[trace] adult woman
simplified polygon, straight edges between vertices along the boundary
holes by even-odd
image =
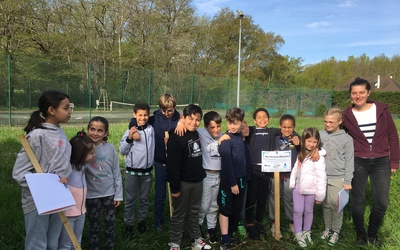
[[[372,244],[376,245],[380,245],[377,235],[379,227],[382,223],[388,204],[391,172],[395,172],[399,167],[399,140],[397,130],[390,113],[386,105],[380,102],[367,100],[370,94],[371,85],[368,81],[357,77],[350,85],[349,92],[353,104],[343,112],[344,116],[344,128],[349,134],[353,138],[355,151],[354,156],[355,166],[354,177],[352,181],[353,192],[352,193],[352,216],[356,228],[357,238],[356,245],[365,245],[368,241]],[[368,230],[366,231],[364,226],[365,198],[365,193],[368,177],[370,178],[372,191],[372,198],[373,204],[369,218]]]

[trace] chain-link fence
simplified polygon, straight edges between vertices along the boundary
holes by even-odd
[[[31,57],[19,56],[17,57],[0,57],[0,108],[3,113],[8,110],[10,114],[19,110],[33,110],[37,108],[37,101],[41,93],[48,89],[56,89],[67,93],[70,97],[75,106],[75,110],[88,110],[97,109],[108,110],[111,104],[114,103],[113,110],[132,108],[128,105],[124,105],[119,103],[132,104],[139,101],[147,102],[153,107],[157,105],[159,96],[165,93],[172,93],[179,104],[197,103],[205,110],[224,110],[237,105],[237,79],[231,79],[203,76],[167,73],[154,70],[132,69],[120,69],[116,67],[93,66],[89,63],[74,63]],[[287,88],[282,85],[241,80],[240,85],[240,99],[239,106],[247,111],[251,111],[259,107],[265,107],[274,115],[280,115],[286,113],[311,116],[322,115],[326,108],[331,107],[332,99],[332,92],[328,90],[306,89],[297,87]]]

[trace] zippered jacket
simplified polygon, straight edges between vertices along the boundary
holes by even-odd
[[[325,161],[326,152],[323,148],[319,150],[320,159],[316,162],[313,162],[308,156],[301,164],[297,159],[291,174],[290,183],[289,187],[294,188],[296,184],[296,180],[298,177],[298,172],[300,169],[299,189],[299,193],[303,195],[307,195],[314,194],[316,201],[324,201],[326,195],[327,175],[326,176]]]
[[[399,147],[399,138],[395,124],[386,104],[376,101],[366,101],[369,103],[374,103],[376,107],[376,127],[374,136],[372,141],[372,145],[370,145],[363,133],[360,129],[357,121],[352,111],[352,107],[347,108],[343,113],[344,117],[344,128],[353,139],[354,145],[354,156],[364,158],[379,158],[389,156],[390,158],[390,165],[392,169],[398,169],[399,167],[400,152]]]

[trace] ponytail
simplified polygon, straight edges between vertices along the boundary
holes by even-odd
[[[27,134],[33,130],[33,129],[38,128],[44,128],[43,124],[44,120],[41,116],[40,114],[41,112],[42,111],[38,110],[33,112],[32,113],[28,122],[24,130]]]

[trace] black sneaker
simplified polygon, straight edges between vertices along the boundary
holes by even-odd
[[[357,234],[356,245],[360,246],[364,246],[367,245],[368,241],[367,235],[358,235]]]
[[[145,221],[141,220],[143,221],[139,221],[137,229],[140,234],[142,234],[146,232],[147,230],[147,229]]]
[[[248,236],[253,240],[260,240],[260,235],[258,231],[258,229],[257,231],[253,225],[249,226],[248,225],[247,230]]]
[[[369,236],[368,238],[368,242],[373,245],[377,247],[381,247],[382,246],[382,242],[379,240],[377,236]]]
[[[227,242],[226,242],[222,244],[221,243],[220,250],[229,250],[234,249],[236,245],[234,245],[229,241]]]
[[[219,240],[217,236],[216,235],[215,229],[208,229],[207,232],[207,238],[208,238],[210,243],[213,244],[217,243]]]
[[[133,226],[131,225],[126,225],[125,229],[124,238],[127,239],[131,238],[133,235]]]
[[[261,223],[257,223],[256,222],[255,227],[259,234],[267,234],[267,233],[265,229]]]

